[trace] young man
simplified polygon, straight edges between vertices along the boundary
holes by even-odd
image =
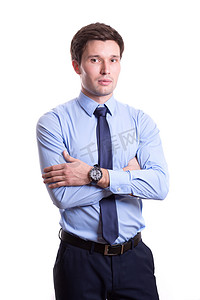
[[[61,241],[54,269],[54,280],[56,300],[89,300],[116,299],[157,300],[158,296],[154,274],[154,264],[151,250],[141,241],[141,231],[145,227],[142,215],[142,199],[164,199],[168,192],[168,172],[157,127],[150,117],[142,112],[115,100],[113,93],[119,76],[121,59],[124,48],[123,40],[117,31],[105,24],[95,23],[84,27],[77,32],[72,41],[71,46],[72,66],[81,79],[81,92],[77,98],[55,108],[40,118],[37,125],[37,135],[41,167],[43,174],[43,178],[54,204],[60,209],[61,219],[60,224],[62,228],[60,235]]]

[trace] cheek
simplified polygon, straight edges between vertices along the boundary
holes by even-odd
[[[82,71],[82,78],[86,81],[90,81],[90,82],[94,81],[97,77],[98,76],[98,72],[97,68],[92,67],[90,68],[84,69],[84,71]]]
[[[118,65],[117,70],[117,78],[119,76],[121,69],[121,65]]]
[[[95,82],[95,78],[92,76],[90,75],[92,74],[85,73],[83,74],[82,72],[81,79],[81,80],[83,87],[89,90],[91,90],[95,87],[93,86],[96,86]]]
[[[91,85],[93,83],[93,79],[89,74],[85,74],[82,78],[82,82],[88,85]]]
[[[121,72],[118,71],[119,72],[115,72],[114,78],[115,82],[116,85],[118,80],[119,74]]]
[[[120,65],[117,65],[113,68],[112,73],[116,80],[118,79],[120,72],[121,68]]]

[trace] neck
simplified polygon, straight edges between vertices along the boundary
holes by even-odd
[[[106,95],[102,96],[94,95],[90,93],[82,87],[82,90],[81,90],[84,95],[85,95],[99,104],[103,104],[112,97],[113,93]]]

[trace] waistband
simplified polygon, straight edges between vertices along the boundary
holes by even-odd
[[[107,244],[103,244],[84,240],[76,236],[74,236],[68,233],[61,229],[59,233],[59,236],[61,240],[70,244],[77,247],[88,250],[97,252],[107,256],[120,255],[124,254],[127,251],[137,246],[141,239],[141,232],[137,233],[135,236],[128,241],[122,244],[111,245]]]

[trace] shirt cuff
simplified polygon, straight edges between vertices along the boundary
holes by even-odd
[[[130,176],[130,172],[129,171],[117,170],[108,170],[109,174],[110,181],[110,185],[109,187],[110,191],[114,194],[131,194]]]

